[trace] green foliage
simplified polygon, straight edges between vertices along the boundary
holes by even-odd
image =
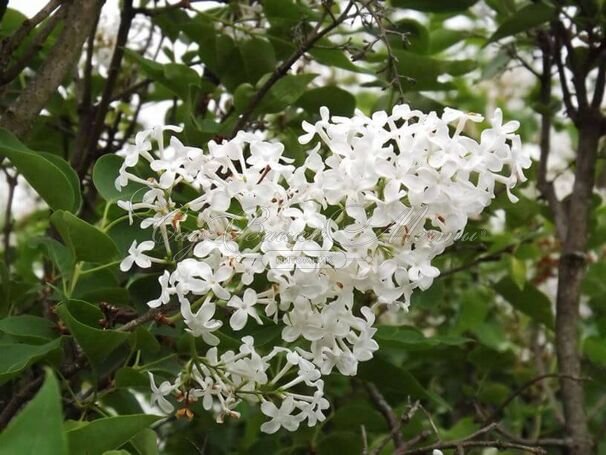
[[[79,207],[80,201],[79,179],[73,170],[60,158],[47,153],[38,153],[28,148],[22,143],[9,131],[0,128],[0,155],[9,159],[12,163],[47,203],[54,209],[62,209],[76,212]]]
[[[114,183],[124,159],[114,153],[133,140],[151,116],[154,125],[181,124],[183,144],[202,148],[234,135],[238,120],[247,115],[243,129],[260,130],[268,139],[279,138],[295,165],[305,162],[309,148],[298,143],[302,121],[316,121],[323,105],[334,115],[350,116],[357,108],[369,116],[403,101],[415,109],[442,112],[446,106],[480,114],[501,106],[505,119],[520,120],[523,143],[533,148],[540,138],[540,115],[551,116],[553,149],[577,147],[575,126],[566,116],[554,67],[553,94],[545,101],[531,72],[520,78],[518,55],[540,72],[538,40],[568,4],[565,22],[604,31],[606,2],[589,0],[580,2],[493,0],[395,0],[369,3],[380,23],[360,1],[350,14],[365,16],[351,25],[332,26],[343,12],[344,2],[297,0],[235,1],[206,8],[184,8],[186,1],[152,11],[156,2],[135,0],[136,20],[146,25],[129,36],[105,112],[99,102],[110,80],[105,62],[117,39],[97,30],[91,78],[84,77],[87,45],[83,46],[77,78],[67,76],[22,137],[0,127],[0,167],[11,177],[22,176],[36,195],[23,214],[0,215],[9,237],[0,247],[0,428],[0,455],[146,455],[195,453],[220,454],[360,454],[367,443],[370,453],[385,442],[381,455],[394,452],[393,431],[364,385],[374,384],[397,417],[403,416],[401,434],[417,448],[433,442],[467,438],[482,428],[484,419],[499,408],[498,423],[521,440],[560,437],[565,432],[559,421],[561,392],[555,379],[537,383],[519,392],[520,387],[541,374],[557,374],[553,288],[561,255],[554,220],[546,201],[535,197],[538,169],[535,163],[527,174],[531,184],[516,193],[521,201],[511,204],[500,182],[492,206],[469,222],[466,233],[477,236],[457,240],[434,264],[443,273],[427,291],[415,291],[409,311],[396,316],[382,315],[374,337],[381,348],[372,360],[361,363],[357,377],[328,376],[323,387],[332,404],[325,420],[314,427],[267,435],[259,430],[264,417],[256,406],[238,404],[239,418],[220,423],[191,396],[170,400],[180,413],[165,420],[146,413],[151,400],[148,372],[155,373],[157,384],[180,371],[185,359],[210,347],[187,334],[174,305],[162,314],[148,313],[147,302],[159,296],[158,267],[121,273],[117,266],[134,240],[143,239],[139,216],[146,208],[137,209],[131,221],[117,201],[142,202],[144,186],[131,182],[119,192]],[[591,201],[588,266],[582,289],[583,316],[578,322],[580,346],[587,405],[600,402],[606,380],[606,269],[603,246],[606,239],[606,208],[597,193]],[[25,16],[9,7],[0,21],[0,77],[32,48],[35,54],[16,79],[2,82],[3,111],[37,75],[60,29],[56,28],[42,46],[30,46],[46,22],[39,25],[6,57],[2,44],[24,23]],[[281,332],[263,315],[264,325],[235,332],[229,326],[230,308],[221,309],[220,351],[239,349],[242,336],[253,336],[258,349],[269,349]],[[574,39],[574,58],[594,71],[597,64],[587,46],[588,32]],[[590,412],[589,430],[599,438],[606,411],[596,407]],[[376,302],[370,285],[368,293],[356,295],[353,312]],[[175,192],[180,200],[190,200],[197,182],[181,182]],[[6,425],[1,414],[18,397],[21,410]],[[191,213],[181,213],[181,223],[208,228]],[[153,25],[155,34],[148,48],[137,35]],[[468,122],[461,135],[479,138],[480,126]],[[90,135],[94,152],[88,168],[82,166]],[[179,238],[170,238],[175,260],[182,253]],[[599,160],[595,180],[603,187],[605,168]],[[315,30],[331,29],[304,50]],[[101,135],[92,138],[97,111],[101,116]],[[42,385],[36,393],[18,394],[31,383]],[[268,285],[257,277],[250,287],[264,291]],[[481,437],[497,439],[503,436],[492,430]],[[153,113],[143,121],[140,113],[151,106]],[[282,66],[295,56],[295,65]]]
[[[61,398],[59,385],[51,370],[47,369],[44,383],[36,395],[0,435],[0,454],[4,455],[27,454],[54,455],[69,455],[66,433],[63,429],[63,418],[61,410]]]

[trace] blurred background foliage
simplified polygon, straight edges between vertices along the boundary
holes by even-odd
[[[286,153],[301,164],[306,149],[297,143],[302,120],[314,121],[322,105],[335,114],[349,116],[356,108],[369,115],[402,102],[426,112],[450,107],[485,114],[500,106],[506,119],[519,119],[521,139],[539,160],[542,118],[550,119],[551,152],[546,171],[564,205],[572,192],[579,128],[566,109],[555,66],[547,68],[555,88],[544,98],[541,89],[541,41],[560,20],[574,34],[569,59],[585,62],[588,90],[605,84],[598,74],[604,63],[606,7],[603,1],[435,0],[359,0],[344,18],[345,1],[239,0],[220,2],[161,2],[124,0],[97,11],[80,54],[35,118],[15,129],[5,122],[0,137],[3,176],[4,260],[0,266],[0,422],[4,427],[25,402],[35,397],[0,436],[0,454],[52,453],[211,454],[282,454],[425,453],[413,450],[455,440],[452,453],[530,453],[518,447],[467,447],[465,440],[507,441],[556,453],[581,453],[567,447],[568,428],[559,385],[556,352],[555,298],[561,245],[553,213],[537,185],[540,164],[535,163],[515,205],[502,192],[480,218],[471,221],[464,236],[436,262],[443,274],[428,291],[415,293],[409,314],[383,314],[376,337],[381,349],[352,379],[333,374],[325,388],[333,406],[326,421],[315,427],[268,435],[258,432],[262,417],[258,408],[242,405],[242,418],[219,424],[196,402],[188,406],[194,419],[172,417],[161,421],[149,416],[147,371],[174,376],[191,343],[180,322],[147,312],[145,302],[158,293],[157,273],[120,274],[118,260],[141,231],[130,226],[114,202],[124,196],[112,187],[121,160],[114,156],[144,125],[183,124],[182,141],[201,148],[211,139],[230,138],[239,128],[256,129],[287,144]],[[606,264],[606,225],[604,147],[595,169],[596,182],[588,218],[588,268],[583,283],[578,324],[586,416],[596,453],[606,454]],[[36,23],[19,11],[19,2],[0,2],[0,104],[5,117],[44,68],[52,49],[60,42],[72,1],[59,2]],[[278,328],[265,327],[253,333],[260,346],[279,337]],[[398,418],[396,430],[409,445],[395,449],[394,429],[385,416],[390,412]],[[220,347],[228,348],[235,335],[226,328]],[[27,23],[30,30],[19,40],[13,39]],[[465,134],[478,135],[471,124]],[[381,393],[379,403],[369,387]]]

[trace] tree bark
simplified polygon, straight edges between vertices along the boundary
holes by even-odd
[[[28,133],[32,126],[35,119],[73,67],[77,63],[83,44],[95,21],[98,10],[105,0],[73,0],[69,3],[63,4],[62,8],[68,8],[61,33],[56,43],[39,69],[36,76],[15,101],[9,105],[0,120],[0,127],[9,129],[17,136],[22,137]]]
[[[575,180],[572,194],[568,203],[566,236],[563,242],[559,266],[558,284],[556,304],[556,345],[559,370],[562,375],[560,382],[567,434],[572,438],[572,445],[569,450],[569,454],[582,455],[591,455],[593,443],[589,432],[585,410],[583,383],[578,380],[581,375],[581,367],[577,329],[581,283],[585,275],[589,211],[594,183],[598,144],[601,135],[600,131],[601,113],[594,109],[584,109],[579,112],[579,140],[576,163]]]

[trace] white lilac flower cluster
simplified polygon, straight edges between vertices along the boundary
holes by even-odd
[[[379,346],[373,338],[376,306],[407,310],[414,288],[427,289],[440,272],[430,262],[461,234],[469,218],[477,215],[494,199],[496,182],[503,184],[508,194],[517,182],[524,180],[523,170],[531,165],[515,132],[519,122],[502,123],[502,113],[498,109],[478,141],[463,134],[467,122],[482,122],[482,116],[446,108],[443,114],[425,114],[401,104],[390,113],[378,112],[369,117],[358,111],[352,118],[332,116],[324,107],[316,124],[304,123],[300,144],[311,144],[303,165],[296,167],[284,155],[284,145],[254,133],[240,132],[233,140],[211,141],[205,150],[184,145],[174,136],[166,144],[165,131],[180,131],[172,126],[161,127],[138,133],[135,143],[118,153],[125,158],[115,185],[119,190],[132,181],[145,186],[141,199],[120,201],[118,205],[127,211],[132,224],[136,214],[142,229],[150,229],[150,240],[133,243],[120,269],[164,264],[159,298],[148,302],[151,308],[178,301],[187,332],[211,346],[205,356],[194,356],[174,383],[164,382],[158,388],[151,377],[154,399],[166,413],[174,408],[165,397],[172,394],[190,401],[199,400],[221,420],[225,415],[236,416],[235,407],[243,400],[260,403],[262,412],[271,419],[262,426],[263,431],[294,430],[305,420],[310,426],[323,419],[329,402],[323,397],[323,377],[336,369],[343,375],[356,375],[359,362],[370,360]],[[221,319],[228,321],[234,333],[252,326],[274,324],[281,328],[281,343],[259,354],[251,336],[244,336],[238,353],[229,350],[219,355]],[[196,197],[184,201],[184,187]]]

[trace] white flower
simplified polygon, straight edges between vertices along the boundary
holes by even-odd
[[[158,280],[161,286],[161,295],[156,299],[152,300],[148,302],[148,306],[152,308],[156,308],[163,304],[169,303],[171,295],[175,292],[175,289],[169,286],[170,275],[168,271],[165,270]]]
[[[181,298],[181,313],[188,328],[187,331],[189,332],[195,337],[201,336],[204,341],[211,346],[215,346],[219,344],[219,338],[211,333],[217,330],[222,326],[222,322],[218,320],[212,319],[215,312],[215,304],[207,299],[198,310],[195,314],[192,312],[190,303],[186,298]]]
[[[153,250],[156,244],[152,241],[145,241],[140,244],[139,245],[135,239],[128,250],[129,255],[120,262],[120,270],[124,272],[130,270],[133,264],[135,264],[141,268],[151,268],[152,258],[143,252]]]
[[[233,330],[241,330],[245,326],[249,316],[253,318],[259,324],[263,324],[263,323],[254,307],[257,301],[257,293],[251,288],[247,288],[244,293],[242,299],[237,296],[233,295],[227,305],[236,309],[230,318],[229,323]]]
[[[290,431],[294,431],[299,427],[300,419],[290,414],[295,410],[295,400],[290,396],[289,396],[283,400],[279,409],[272,401],[263,401],[261,405],[261,411],[267,416],[271,418],[270,422],[266,422],[261,425],[261,431],[270,434],[274,433],[282,427]]]
[[[164,397],[171,394],[175,388],[169,381],[163,381],[158,388],[156,385],[153,374],[150,372],[148,372],[150,383],[150,387],[152,391],[152,404],[157,404],[158,406],[164,413],[169,414],[173,412],[174,408],[173,405]]]
[[[215,318],[215,298],[232,313],[228,322],[233,330],[243,330],[250,317],[262,324],[257,307],[263,304],[265,313],[280,330],[281,337],[265,357],[257,351],[253,337],[244,337],[238,350],[209,349],[205,357],[188,363],[176,382],[216,416],[217,421],[240,416],[234,408],[243,400],[260,403],[264,414],[270,418],[261,429],[272,433],[283,427],[293,431],[305,419],[310,426],[322,420],[329,403],[324,396],[322,377],[337,369],[342,375],[356,375],[359,363],[370,360],[378,348],[373,308],[354,304],[355,294],[372,292],[391,311],[407,309],[414,291],[427,289],[440,273],[433,260],[455,241],[471,218],[476,218],[490,204],[499,185],[515,200],[512,189],[525,179],[523,171],[530,166],[529,149],[521,146],[517,121],[504,123],[500,109],[491,116],[491,126],[480,131],[479,140],[470,135],[481,127],[467,128],[470,122],[482,122],[482,116],[452,109],[426,114],[402,104],[389,112],[378,111],[369,117],[357,110],[351,118],[331,116],[326,106],[320,109],[320,118],[314,124],[304,122],[300,144],[310,144],[304,164],[295,169],[283,155],[284,144],[265,141],[262,133],[239,132],[234,139],[208,143],[205,150],[188,147],[172,136],[168,147],[164,148],[164,130],[180,130],[174,127],[158,127],[138,133],[134,143],[119,153],[125,158],[115,182],[118,190],[132,181],[146,188],[141,202],[122,201],[117,205],[126,211],[132,224],[135,213],[142,214],[141,229],[154,228],[167,255],[157,259],[144,254],[155,247],[154,241],[134,242],[119,267],[126,272],[135,264],[144,269],[154,262],[168,264],[160,278],[161,293],[148,305],[155,308],[168,303],[176,294],[187,331],[213,347],[219,344],[218,330],[223,323]],[[157,402],[168,409],[165,397],[172,385],[163,383],[159,389],[152,385]],[[135,175],[143,164],[157,173],[151,178]],[[187,192],[181,192],[179,182],[187,182]],[[296,342],[294,350],[284,346]]]

